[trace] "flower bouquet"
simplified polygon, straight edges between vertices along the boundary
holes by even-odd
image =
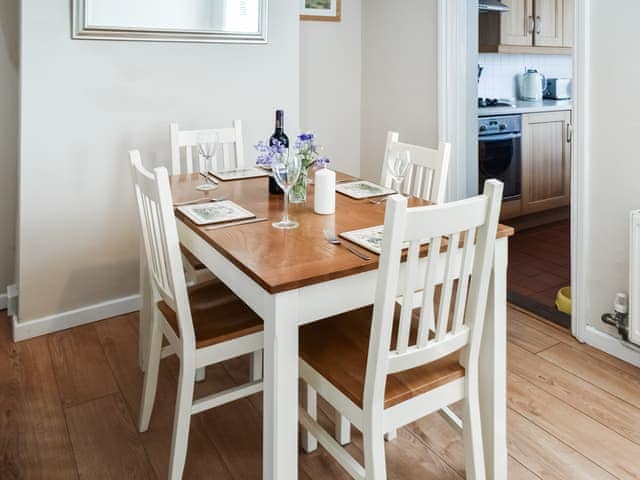
[[[299,134],[294,145],[296,155],[300,158],[301,168],[301,172],[297,181],[292,188],[290,194],[290,201],[293,203],[305,203],[307,196],[307,187],[310,182],[308,178],[311,168],[321,168],[326,166],[329,162],[328,158],[320,155],[321,147],[317,146],[315,142],[315,134],[308,132]]]

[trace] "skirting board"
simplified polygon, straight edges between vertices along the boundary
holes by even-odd
[[[0,310],[3,310],[7,308],[7,294],[0,294]]]
[[[624,345],[621,340],[599,330],[592,326],[587,326],[586,329],[584,341],[589,345],[599,350],[601,350],[611,355],[640,368],[640,353]]]
[[[101,303],[25,322],[19,322],[15,316],[13,319],[13,334],[14,342],[18,342],[24,340],[97,321],[112,317],[126,314],[139,310],[140,306],[140,295],[132,295],[132,296],[111,300]]]

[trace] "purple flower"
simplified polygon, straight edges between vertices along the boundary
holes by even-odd
[[[321,156],[323,157],[320,157],[316,158],[315,162],[315,166],[318,168],[323,168],[327,166],[330,162],[330,159],[327,157]]]
[[[313,133],[309,132],[305,132],[298,135],[298,140],[301,142],[308,142],[313,141],[315,137]]]
[[[276,157],[286,153],[288,149],[282,142],[278,140],[274,140],[272,145],[267,144],[266,142],[261,140],[254,147],[258,153],[256,160],[256,164],[264,166],[268,166],[272,165]]]

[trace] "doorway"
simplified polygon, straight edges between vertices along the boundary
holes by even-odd
[[[461,74],[461,69],[451,64],[453,58],[465,67],[466,82],[465,107],[460,106],[460,100],[452,99],[448,88],[441,88],[441,123],[444,137],[465,153],[466,195],[473,195],[481,189],[482,157],[499,153],[494,160],[529,161],[516,167],[504,168],[505,179],[500,177],[500,167],[494,176],[509,183],[510,198],[504,203],[502,222],[516,227],[516,234],[510,241],[508,296],[510,302],[539,316],[576,331],[571,315],[557,310],[556,301],[560,289],[566,294],[577,278],[575,250],[577,200],[580,196],[580,171],[573,168],[573,146],[574,100],[565,98],[566,78],[575,78],[574,59],[579,50],[573,44],[573,13],[567,15],[568,22],[566,38],[555,40],[568,45],[544,49],[535,44],[534,33],[528,31],[530,44],[515,48],[499,44],[490,46],[491,40],[503,38],[495,30],[497,22],[485,20],[504,13],[494,13],[482,20],[477,2],[441,1],[440,28],[441,79],[450,79]],[[497,135],[509,133],[521,140],[505,139],[500,147],[480,148],[478,135],[480,117],[499,117],[495,125]],[[533,90],[524,91],[523,76],[528,70],[532,70],[528,85],[545,75],[545,85],[540,84],[540,93],[547,91],[547,99],[541,98],[528,103],[521,98]],[[466,127],[465,140],[447,130],[453,126]],[[552,91],[546,90],[546,78],[555,78]],[[518,168],[521,185],[515,185],[512,180]],[[520,149],[520,159],[512,159],[515,149]],[[487,105],[475,104],[477,98],[484,98]],[[482,76],[478,78],[478,64],[483,66]],[[576,311],[576,296],[574,292],[572,311]],[[516,117],[512,122],[504,121],[508,116]],[[495,29],[487,34],[488,26]],[[520,14],[517,7],[513,15]],[[504,22],[517,25],[521,22]],[[513,4],[513,0],[503,3]]]

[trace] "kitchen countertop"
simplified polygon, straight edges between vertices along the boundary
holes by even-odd
[[[541,102],[534,102],[518,100],[513,101],[515,107],[504,107],[506,106],[478,108],[478,117],[500,115],[530,113],[553,111],[559,111],[572,110],[572,100],[557,100],[545,99]]]

